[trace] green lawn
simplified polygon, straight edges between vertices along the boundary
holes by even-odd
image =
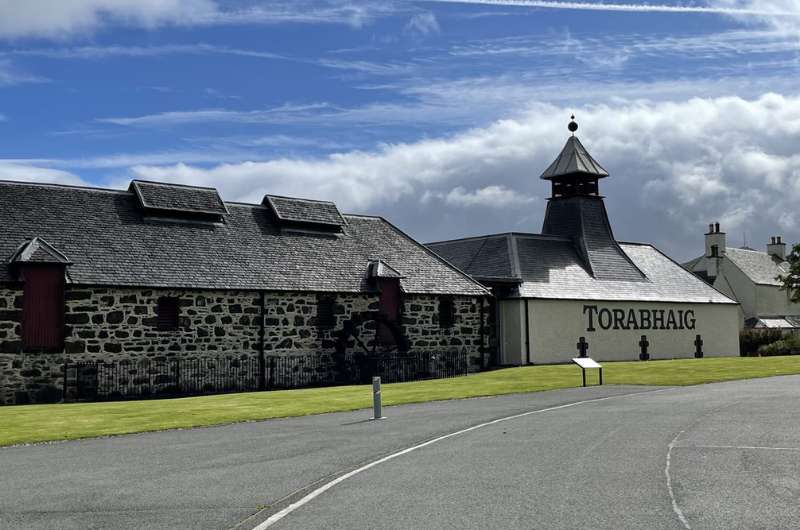
[[[192,427],[359,409],[371,406],[371,386],[348,386],[343,387],[234,394],[174,399],[103,403],[89,403],[0,407],[0,446],[23,443],[83,438],[107,435]],[[383,403],[387,405],[548,390],[580,386],[580,370],[573,365],[510,368],[452,379],[383,385]],[[683,385],[779,375],[800,374],[800,356],[790,357],[690,359],[665,361],[605,363],[604,378],[606,384]]]

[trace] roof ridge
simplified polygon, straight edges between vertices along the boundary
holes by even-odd
[[[420,248],[425,252],[456,272],[472,284],[476,286],[487,295],[491,294],[489,290],[475,280],[468,274],[457,267],[440,255],[428,248],[427,245],[419,242],[410,236],[398,227],[383,217],[379,218],[396,232],[416,246]]]
[[[264,197],[271,197],[283,199],[287,199],[301,201],[321,203],[332,204],[336,205],[334,201],[317,199],[310,199],[302,197],[298,197],[282,195],[271,194],[267,193]]]
[[[201,189],[218,191],[216,187],[203,186],[199,186],[181,183],[176,183],[160,181],[156,181],[140,179],[132,179],[131,183],[135,182],[149,184],[166,186],[175,187],[181,187],[195,189]]]
[[[128,190],[101,187],[97,186],[88,186],[72,184],[25,181],[20,181],[4,179],[0,179],[0,185],[18,185],[45,188],[60,188],[100,192],[113,193],[127,195],[133,195],[133,193]]]

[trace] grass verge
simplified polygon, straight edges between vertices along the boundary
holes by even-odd
[[[369,386],[346,386],[340,387],[219,395],[175,399],[98,403],[86,403],[0,407],[0,446],[24,443],[76,439],[99,436],[204,426],[360,409],[371,406],[371,391]],[[383,405],[400,404],[539,391],[580,386],[580,371],[575,365],[553,365],[503,369],[459,378],[383,385]],[[667,386],[686,385],[779,375],[800,374],[800,356],[791,357],[690,359],[647,362],[622,362],[604,363],[604,379],[606,384],[663,385]]]

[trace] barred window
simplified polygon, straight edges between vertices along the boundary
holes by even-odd
[[[455,311],[454,302],[451,297],[441,297],[439,300],[439,324],[441,328],[449,328],[453,327],[455,319]]]
[[[161,331],[175,331],[179,329],[179,317],[180,313],[179,304],[179,299],[175,297],[161,297],[158,299],[157,312],[157,328]]]
[[[317,302],[317,327],[320,329],[331,329],[335,327],[336,323],[335,309],[336,303],[335,298],[330,296],[321,296]]]

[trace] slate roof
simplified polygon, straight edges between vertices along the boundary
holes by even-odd
[[[752,281],[757,284],[778,286],[783,285],[775,278],[781,274],[786,274],[788,271],[788,263],[780,260],[764,252],[734,248],[726,248],[725,257],[735,265]]]
[[[183,212],[218,215],[229,213],[216,189],[212,188],[190,186],[166,183],[137,180],[132,180],[129,190],[135,193],[139,199],[141,205],[146,209],[161,211]]]
[[[373,260],[369,262],[368,273],[368,277],[373,278],[403,278],[403,275],[383,261],[384,260]]]
[[[498,234],[489,236],[471,238],[427,244],[427,246],[461,269],[480,281],[503,280],[519,280],[520,278],[512,250],[512,234]]]
[[[571,240],[563,237],[535,234],[510,233],[428,244],[428,246],[458,267],[477,279],[482,277],[486,269],[479,251],[482,240],[511,242],[504,247],[496,244],[497,253],[507,252],[505,257],[493,257],[499,262],[507,261],[512,262],[511,270],[519,270],[517,296],[527,298],[620,301],[634,301],[732,304],[736,303],[683,268],[651,245],[632,243],[619,243],[619,247],[637,268],[645,274],[646,281],[606,280],[593,278]],[[516,279],[512,273],[507,280]]]
[[[9,264],[34,263],[53,263],[65,265],[71,264],[71,261],[66,256],[44,240],[35,236],[21,244],[9,260]]]
[[[599,280],[645,281],[643,274],[622,250],[614,238],[602,197],[579,197],[558,198],[549,200],[542,231],[543,234],[560,236],[568,238],[573,242],[577,251],[584,261],[589,273]]]
[[[795,329],[800,328],[800,317],[794,317],[789,316],[785,317],[762,317],[749,319],[746,323],[749,327],[760,329],[766,328],[769,329]]]
[[[347,226],[343,234],[290,233],[281,230],[269,208],[263,205],[228,203],[224,223],[177,222],[147,218],[134,192],[0,181],[0,254],[4,263],[27,238],[41,237],[75,262],[68,269],[72,282],[76,284],[213,289],[329,291],[334,292],[360,292],[368,289],[367,268],[370,260],[380,259],[403,276],[400,286],[409,293],[485,295],[485,289],[382,218],[361,216],[344,216]],[[0,283],[16,280],[7,264],[0,264]]]
[[[764,252],[748,248],[742,248],[726,247],[724,257],[728,259],[748,277],[754,284],[774,286],[782,286],[781,282],[775,279],[779,275],[785,275],[788,271],[788,262],[780,260]],[[706,269],[704,255],[683,264],[684,267],[701,277],[708,278]]]
[[[581,143],[577,137],[571,136],[558,156],[542,174],[540,179],[550,180],[557,177],[578,174],[592,175],[601,178],[609,175],[607,171],[592,157]]]
[[[270,206],[279,220],[302,223],[326,225],[340,227],[346,224],[336,205],[332,202],[284,197],[271,195],[266,195],[263,202]]]

